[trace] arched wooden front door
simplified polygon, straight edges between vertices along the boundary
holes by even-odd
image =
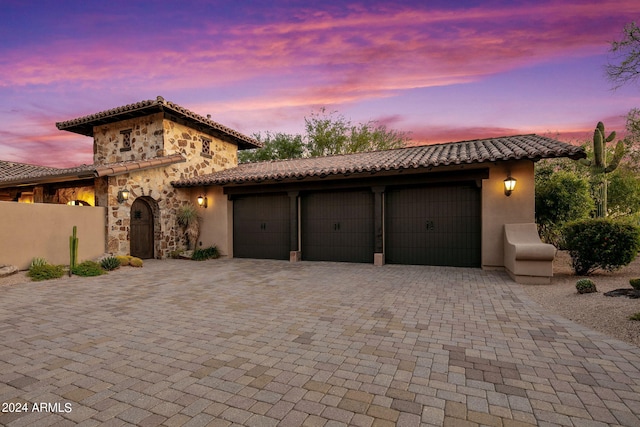
[[[152,209],[145,200],[139,198],[134,201],[131,208],[130,233],[130,251],[131,255],[139,258],[146,259],[154,257],[154,221]]]

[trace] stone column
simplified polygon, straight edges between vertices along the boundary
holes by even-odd
[[[298,228],[298,201],[299,191],[289,191],[288,194],[290,202],[290,262],[297,262],[301,260],[301,252],[299,247]]]
[[[385,186],[376,186],[371,188],[374,193],[374,265],[381,266],[385,264],[384,247],[384,196]]]

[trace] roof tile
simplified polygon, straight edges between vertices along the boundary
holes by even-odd
[[[562,157],[579,158],[585,157],[585,151],[580,147],[558,141],[553,139],[532,134],[448,143],[343,155],[241,164],[237,167],[210,174],[187,178],[173,182],[174,187],[184,187],[215,184],[219,185],[269,181],[278,181],[286,179],[300,179],[308,177],[324,177],[332,175],[348,175],[354,173],[409,169],[500,161]]]

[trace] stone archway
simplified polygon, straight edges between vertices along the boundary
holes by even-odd
[[[156,219],[154,214],[154,210],[150,201],[145,198],[137,198],[133,203],[131,207],[130,222],[130,255],[144,259],[154,258],[155,252],[155,239]]]

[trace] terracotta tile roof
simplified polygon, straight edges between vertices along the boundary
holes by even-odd
[[[530,134],[469,141],[456,142],[380,151],[343,155],[241,164],[238,167],[211,174],[183,179],[171,183],[176,187],[183,187],[214,184],[222,185],[226,184],[271,181],[363,173],[374,173],[384,171],[410,169],[524,159],[535,159],[560,157],[581,158],[586,156],[582,147],[575,146],[545,137]]]
[[[57,168],[20,163],[14,162],[4,161],[0,160],[0,181],[5,180],[24,175],[36,173],[45,173],[57,170]]]
[[[139,117],[163,111],[167,111],[205,130],[222,137],[226,137],[243,149],[249,149],[263,146],[260,142],[252,138],[212,120],[208,117],[204,117],[159,96],[154,100],[146,100],[66,121],[56,123],[58,130],[65,130],[87,136],[93,136],[93,130],[94,126],[111,123],[122,120]]]
[[[9,176],[0,175],[0,187],[8,187],[18,185],[71,181],[81,179],[92,178],[104,176],[112,176],[130,172],[165,166],[186,161],[186,160],[180,153],[168,156],[139,161],[131,161],[107,164],[98,166],[94,165],[83,165],[70,168],[58,168],[36,167],[32,169],[25,169],[22,173]],[[0,162],[0,169],[3,163],[9,162]]]

